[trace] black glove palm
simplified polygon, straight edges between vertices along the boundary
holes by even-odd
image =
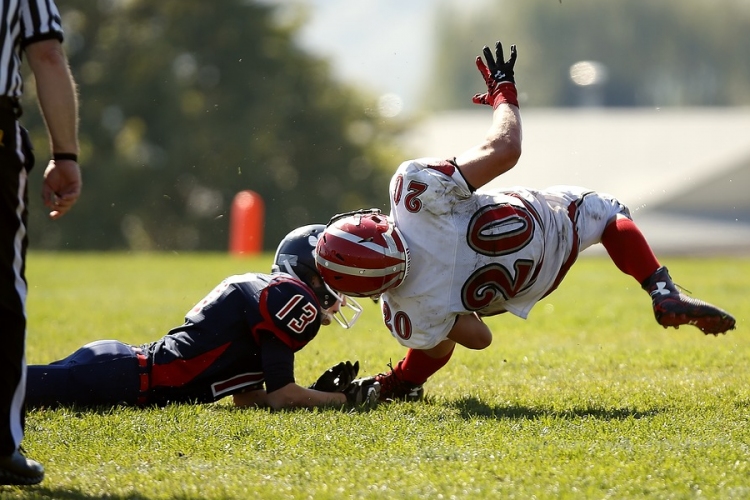
[[[508,61],[504,60],[503,50],[501,42],[496,42],[495,58],[490,48],[486,46],[482,50],[487,63],[485,64],[479,56],[476,59],[476,64],[487,86],[488,91],[484,93],[475,95],[472,99],[474,103],[479,104],[493,105],[496,96],[499,92],[499,88],[502,83],[510,83],[515,84],[514,71],[514,67],[517,56],[516,46],[511,44],[511,55]]]
[[[320,376],[316,382],[308,388],[324,392],[343,392],[352,382],[356,378],[359,368],[359,364],[357,360],[353,365],[350,361],[341,362],[330,368]]]

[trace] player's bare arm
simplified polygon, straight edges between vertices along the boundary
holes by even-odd
[[[336,406],[348,405],[353,406],[363,405],[372,406],[376,404],[379,398],[381,388],[379,383],[373,379],[359,379],[353,381],[341,392],[325,392],[307,388],[291,383],[267,395],[266,400],[270,407],[277,410],[286,408],[301,407]]]
[[[483,48],[486,65],[479,56],[475,62],[487,85],[487,92],[475,95],[472,102],[492,106],[494,110],[492,125],[481,143],[456,157],[456,162],[468,183],[475,188],[479,188],[515,166],[521,156],[522,127],[513,72],[517,54],[515,46],[511,46],[511,57],[505,62],[501,42],[496,42],[495,57],[487,46]]]
[[[302,407],[331,406],[340,406],[347,403],[347,398],[343,393],[337,392],[324,392],[302,387],[294,383],[290,383],[281,388],[266,395],[266,401],[268,406],[276,410],[287,408]]]
[[[346,404],[347,400],[343,393],[328,393],[305,388],[293,383],[291,383],[269,394],[264,390],[260,390],[250,391],[233,395],[234,405],[238,407],[250,407],[254,408],[263,407],[269,407],[276,410],[287,408],[302,407],[329,406],[340,406]]]
[[[266,391],[261,389],[262,390],[256,390],[239,393],[233,395],[233,402],[236,407],[265,407],[269,406],[267,402],[267,395]]]
[[[74,82],[60,42],[55,39],[39,41],[28,45],[25,50],[28,62],[35,76],[39,105],[49,130],[51,153],[57,153],[78,154],[77,121],[77,96]]]
[[[517,163],[521,154],[521,127],[520,114],[517,107],[502,103],[494,112],[493,123],[484,141],[456,157],[456,162],[467,182],[474,188],[480,188],[498,176],[512,169]]]
[[[78,146],[78,117],[77,112],[78,106],[75,84],[60,42],[55,39],[33,42],[25,50],[31,68],[35,76],[39,105],[48,128],[50,143],[50,151],[56,159],[51,160],[44,173],[43,190],[42,194],[45,206],[51,209],[50,218],[56,219],[62,216],[73,207],[80,194],[82,184],[80,170],[77,162]]]

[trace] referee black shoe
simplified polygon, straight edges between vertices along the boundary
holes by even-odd
[[[32,485],[40,483],[44,477],[44,467],[36,461],[25,458],[21,452],[16,450],[12,455],[0,457],[0,485]]]

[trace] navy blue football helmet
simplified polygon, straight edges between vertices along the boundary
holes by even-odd
[[[326,228],[325,224],[313,224],[297,228],[284,237],[277,248],[272,267],[272,273],[286,273],[298,279],[308,285],[316,295],[323,313],[329,319],[334,318],[343,328],[350,328],[356,321],[362,310],[361,306],[352,298],[339,293],[326,284],[316,267],[314,253],[319,238]],[[352,318],[346,318],[342,311],[343,306],[352,310]]]

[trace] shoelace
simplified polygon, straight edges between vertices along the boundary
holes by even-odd
[[[403,386],[404,382],[397,375],[394,370],[392,363],[392,357],[387,365],[390,370],[390,375],[384,374],[379,374],[383,376],[383,382],[381,382],[382,390],[385,391],[392,391],[394,388]]]

